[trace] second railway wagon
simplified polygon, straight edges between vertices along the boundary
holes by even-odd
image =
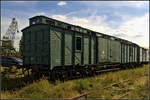
[[[126,40],[125,40],[111,36],[102,33],[94,32],[94,31],[77,26],[66,23],[53,19],[43,16],[36,16],[29,19],[30,21],[29,20],[30,25],[22,30],[23,34],[22,43],[23,63],[26,68],[30,68],[35,69],[39,71],[48,71],[58,69],[75,69],[80,66],[80,69],[88,67],[90,70],[99,68],[95,66],[116,65],[123,67],[129,65],[134,66],[142,61],[146,61],[146,54],[147,50],[139,47],[138,45]]]

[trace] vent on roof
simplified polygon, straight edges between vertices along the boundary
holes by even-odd
[[[67,29],[67,24],[63,23],[62,24],[62,28]]]
[[[47,18],[46,23],[51,25],[55,25],[55,22],[52,20],[48,20]]]
[[[71,26],[69,25],[68,24],[67,29],[71,30]]]
[[[115,38],[113,37],[109,38],[112,40],[115,40]]]
[[[71,26],[71,30],[75,31],[73,30],[75,30],[74,26]]]
[[[86,31],[84,28],[83,33],[87,33],[87,29]]]
[[[102,37],[102,35],[101,34],[97,34],[98,37]]]
[[[79,28],[77,27],[75,27],[75,31],[79,32]]]

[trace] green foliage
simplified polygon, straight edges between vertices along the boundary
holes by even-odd
[[[40,80],[37,82],[35,82],[26,87],[22,88],[16,95],[16,98],[43,98],[48,97],[50,90],[49,92],[49,88],[52,88],[53,85],[51,84],[49,84],[48,80]]]
[[[77,92],[81,93],[85,90],[89,90],[90,86],[89,88],[89,81],[86,79],[82,79],[84,80],[77,80],[75,81],[76,87],[75,85],[74,90],[79,91]]]
[[[1,46],[1,50],[0,55],[3,56],[9,56],[22,57],[22,56],[21,52],[16,51],[14,48],[2,47]]]

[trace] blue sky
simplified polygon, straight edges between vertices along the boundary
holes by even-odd
[[[18,21],[20,30],[25,27],[28,26],[28,18],[32,17],[35,15],[43,15],[70,23],[82,26],[97,31],[102,32],[106,34],[112,35],[129,40],[138,44],[142,46],[147,47],[149,46],[149,22],[148,24],[149,18],[148,19],[149,13],[149,3],[145,1],[50,1],[52,2],[44,1],[28,1],[30,2],[24,1],[11,1],[7,2],[5,1],[1,2],[1,21],[2,19],[1,26],[1,31],[2,35],[5,33],[10,23],[12,18],[15,17]]]

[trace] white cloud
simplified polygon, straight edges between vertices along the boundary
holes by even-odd
[[[55,19],[59,20],[72,24],[80,26],[93,30],[101,32],[106,32],[111,29],[105,24],[105,17],[97,16],[93,16],[82,18],[76,17],[72,17],[64,15],[51,15],[49,16]]]
[[[136,43],[137,43],[141,46],[148,47],[149,45],[149,13],[145,14],[144,16],[140,17],[134,17],[129,19],[125,21],[116,29],[114,30],[117,31],[120,33],[123,33],[127,35],[122,37],[123,38],[124,38]]]
[[[114,2],[111,4],[110,5],[110,6],[117,7],[131,7],[136,8],[134,7],[139,8],[143,8],[147,6],[148,5],[148,1],[123,1],[117,2],[118,1]]]
[[[62,6],[66,5],[67,3],[65,1],[61,1],[57,3],[57,5]]]
[[[114,28],[116,29],[110,27],[107,23],[108,23],[105,16],[98,16],[92,15],[89,17],[80,18],[78,17],[74,17],[63,15],[50,15],[50,17],[51,17],[58,20],[64,21],[68,23],[75,24],[73,25],[78,25],[92,30],[103,33],[110,35],[112,35],[128,40],[138,44],[141,46],[146,47],[150,46],[149,45],[149,13],[148,13],[141,17],[130,17],[128,16],[127,20],[125,20],[118,26],[120,27]]]
[[[46,15],[46,13],[44,12],[40,12],[35,14],[32,16],[44,15]]]
[[[140,45],[141,46],[148,47],[149,45],[149,13],[145,14],[146,15],[139,17],[135,17],[125,16],[123,15],[118,17],[124,17],[122,23],[116,29],[112,28],[108,25],[107,16],[98,16],[94,14],[96,13],[92,13],[91,16],[85,17],[78,17],[66,15],[58,15],[54,14],[50,15],[50,17],[55,19],[63,21],[71,24],[78,25],[82,27],[83,27],[99,32],[104,33],[109,35],[113,35],[127,40],[131,41]],[[1,30],[2,36],[6,31],[11,21],[11,19],[6,18],[2,18],[1,21]],[[28,26],[28,19],[22,19],[16,18],[17,22],[18,20],[19,28],[20,30]],[[38,14],[42,15],[44,14],[45,16],[45,13],[41,12]],[[78,12],[75,12],[72,14],[76,13]],[[112,24],[115,23],[114,21]]]
[[[94,7],[104,6],[104,4],[107,8],[107,6],[112,7],[116,7],[116,8],[120,7],[124,7],[137,8],[146,8],[147,9],[149,5],[149,1],[91,1],[93,2],[88,1],[84,2],[85,1],[81,1],[79,2],[87,5],[87,6],[95,8]]]
[[[18,3],[22,4],[31,3],[38,3],[40,1],[8,1],[6,2],[13,3]]]

